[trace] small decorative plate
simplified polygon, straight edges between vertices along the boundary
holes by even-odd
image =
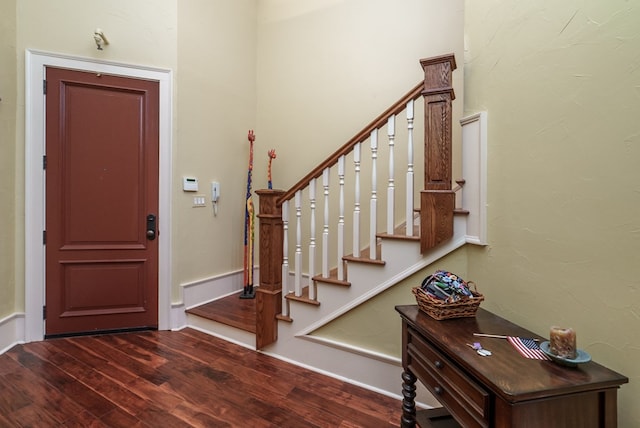
[[[540,350],[548,356],[554,361],[562,365],[571,367],[575,367],[579,364],[586,363],[591,361],[591,356],[586,352],[577,348],[576,354],[577,354],[575,359],[562,358],[550,352],[550,345],[549,341],[545,341],[540,344]]]

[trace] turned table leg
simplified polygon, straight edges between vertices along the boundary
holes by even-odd
[[[403,397],[402,404],[402,409],[403,413],[401,419],[401,428],[414,428],[416,424],[416,410],[415,406],[416,388],[415,384],[417,379],[408,369],[403,371],[402,378],[403,382],[402,385],[402,393]]]

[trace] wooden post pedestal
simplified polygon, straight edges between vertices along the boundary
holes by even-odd
[[[282,271],[283,227],[281,206],[277,205],[277,199],[285,193],[281,190],[264,189],[255,191],[259,198],[259,212],[257,216],[259,220],[259,251],[260,285],[256,290],[256,348],[260,349],[277,341],[277,322],[276,315],[280,314],[282,309]]]

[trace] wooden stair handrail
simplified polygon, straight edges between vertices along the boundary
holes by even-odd
[[[310,182],[314,178],[320,177],[325,169],[337,163],[340,157],[351,152],[356,144],[367,139],[372,131],[381,127],[386,124],[390,116],[397,114],[405,109],[406,105],[409,101],[418,99],[422,94],[424,87],[424,80],[422,80],[412,89],[381,114],[369,124],[310,172],[277,199],[277,204],[280,205],[285,201],[293,198],[296,192],[306,187]]]

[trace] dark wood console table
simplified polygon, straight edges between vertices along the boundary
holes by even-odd
[[[617,426],[617,389],[629,379],[592,361],[575,367],[565,367],[550,361],[528,359],[520,355],[507,340],[473,336],[474,332],[531,338],[546,339],[480,308],[474,318],[463,318],[437,321],[419,310],[417,305],[395,306],[402,319],[403,409],[401,427],[415,427],[417,417],[420,427],[483,427],[510,428],[514,427],[577,428],[603,427],[612,428]],[[445,408],[422,411],[416,416],[415,401],[416,380],[420,380]],[[467,343],[479,342],[493,353],[487,357],[479,356]]]

